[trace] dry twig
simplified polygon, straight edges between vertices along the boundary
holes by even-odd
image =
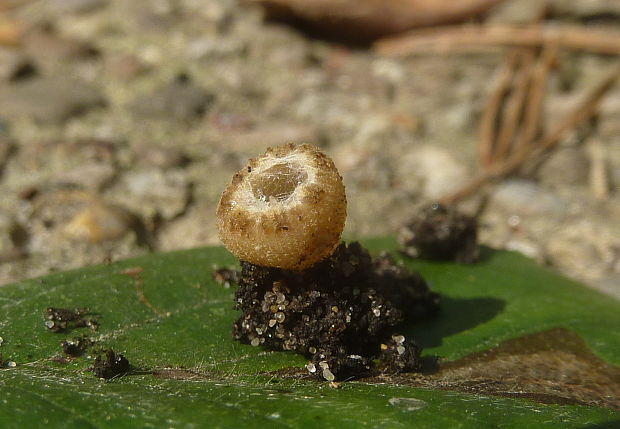
[[[519,68],[515,73],[515,86],[507,101],[506,112],[501,124],[493,154],[492,162],[494,163],[507,157],[511,151],[514,137],[518,130],[519,122],[522,115],[527,93],[530,83],[531,72],[534,60],[534,55],[531,50],[527,49],[519,52],[520,56]]]
[[[479,148],[481,164],[486,167],[491,166],[494,150],[494,143],[496,139],[496,124],[498,115],[501,109],[502,103],[510,87],[518,57],[516,52],[512,51],[506,56],[504,64],[499,73],[498,84],[491,93],[481,118],[480,123],[480,144]]]
[[[515,172],[530,160],[537,159],[555,147],[569,131],[579,126],[590,119],[597,113],[600,100],[614,84],[620,74],[620,66],[616,66],[613,70],[600,81],[584,98],[581,103],[558,124],[553,129],[532,145],[521,146],[506,158],[492,164],[481,174],[456,192],[441,199],[442,204],[453,204],[473,194],[490,182],[504,177]]]
[[[620,55],[620,32],[609,30],[595,30],[573,25],[557,24],[550,26],[534,25],[520,26],[501,24],[483,24],[479,25],[464,25],[435,27],[430,29],[416,30],[397,36],[382,39],[375,43],[375,48],[380,54],[394,56],[445,53],[461,53],[474,52],[500,46],[539,48],[543,46],[556,46],[568,49],[608,55]]]

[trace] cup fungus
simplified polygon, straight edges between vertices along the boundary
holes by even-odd
[[[411,273],[385,253],[374,258],[358,243],[339,243],[346,216],[346,199],[342,180],[332,161],[315,146],[289,144],[269,149],[263,156],[250,160],[247,166],[236,174],[224,192],[217,210],[219,234],[225,246],[241,260],[241,273],[232,277],[238,281],[235,308],[243,312],[233,327],[233,337],[241,342],[274,350],[293,350],[311,359],[306,367],[310,375],[330,381],[369,374],[378,369],[385,372],[399,372],[420,369],[420,349],[415,342],[395,333],[394,329],[405,320],[414,320],[433,314],[438,309],[438,297],[418,274]]]
[[[346,217],[346,197],[342,179],[331,159],[314,146],[307,144],[288,144],[268,149],[264,155],[250,160],[247,166],[234,175],[231,183],[224,192],[217,209],[218,227],[220,239],[229,250],[242,260],[262,266],[298,270],[303,270],[330,256],[338,245]]]

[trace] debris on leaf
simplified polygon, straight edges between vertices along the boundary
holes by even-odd
[[[391,339],[380,346],[380,369],[385,373],[397,373],[415,371],[420,371],[422,362],[420,358],[421,348],[414,342],[407,342],[403,335],[392,335]]]
[[[115,353],[112,349],[108,349],[96,356],[95,361],[91,369],[98,378],[109,379],[120,377],[127,374],[131,371],[131,366],[128,360],[124,355]]]
[[[52,307],[47,307],[45,318],[45,325],[48,330],[58,333],[69,329],[83,327],[88,327],[95,331],[98,329],[99,324],[96,319],[86,318],[86,315],[90,314],[88,308],[78,308],[72,309]]]
[[[213,270],[212,277],[216,283],[225,287],[228,288],[232,285],[238,284],[241,273],[240,271],[235,269],[222,267]]]
[[[234,323],[233,336],[239,341],[256,346],[262,346],[272,350],[292,350],[307,356],[312,360],[306,367],[312,376],[330,381],[371,374],[377,367],[372,359],[386,357],[387,362],[378,366],[388,372],[410,371],[420,368],[419,349],[412,340],[405,343],[404,337],[395,334],[394,329],[404,321],[424,318],[434,313],[439,308],[439,295],[430,291],[425,281],[417,274],[408,272],[403,266],[398,264],[385,252],[374,259],[358,242],[347,245],[342,242],[331,257],[304,271],[296,271],[263,267],[243,262],[236,298],[236,308],[242,311],[242,316]],[[392,353],[381,353],[381,344],[393,344]],[[400,354],[400,347],[406,350]]]
[[[90,338],[83,336],[63,341],[61,345],[65,354],[74,357],[78,357],[84,354],[85,350],[89,347],[93,345],[93,342]]]
[[[435,203],[419,210],[411,220],[401,228],[398,238],[405,254],[413,258],[422,258],[434,260],[452,261],[466,263],[476,263],[480,254],[477,241],[477,221],[475,217],[471,217],[459,212],[454,208]]]

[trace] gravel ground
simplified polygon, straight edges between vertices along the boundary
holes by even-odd
[[[332,156],[344,177],[349,201],[349,215],[345,232],[347,238],[394,234],[419,202],[445,195],[477,172],[477,123],[502,59],[502,54],[449,55],[396,59],[381,57],[368,50],[348,48],[309,38],[284,25],[264,22],[259,9],[241,6],[234,0],[30,0],[6,13],[9,19],[23,23],[28,30],[21,46],[0,48],[0,285],[45,273],[157,251],[218,244],[213,214],[221,191],[247,158],[263,152],[267,146],[291,141],[316,143]],[[574,133],[536,169],[497,185],[481,221],[481,239],[488,245],[520,251],[620,299],[620,84],[606,97],[596,124]],[[548,89],[545,121],[555,123],[616,60],[593,55],[565,53]],[[590,21],[599,16],[616,26],[620,23],[620,7],[591,0],[574,9],[558,2],[566,20]],[[596,199],[589,182],[595,159],[592,147],[602,152],[610,190],[608,197]],[[505,8],[490,16],[496,23],[515,18]]]

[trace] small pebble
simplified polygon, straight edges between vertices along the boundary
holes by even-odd
[[[17,366],[16,362],[12,361],[10,361],[6,363],[9,368],[13,368]]]
[[[258,338],[253,338],[250,343],[251,345],[252,346],[257,347],[260,343],[260,339]]]
[[[312,363],[310,363],[306,365],[307,370],[311,373],[315,373],[317,369],[316,370],[316,366]]]
[[[331,382],[335,380],[335,376],[334,375],[329,369],[330,368],[327,368],[323,370],[322,374],[323,376],[326,380]]]
[[[103,105],[105,101],[99,91],[92,85],[79,81],[71,80],[64,76],[59,78],[42,78],[28,79],[22,83],[0,88],[0,116],[4,116],[10,119],[25,118],[31,118],[41,122],[60,123],[72,117],[83,113],[92,108]]]
[[[567,209],[567,205],[565,201],[558,197],[556,193],[539,185],[535,182],[523,179],[511,179],[505,181],[497,186],[492,196],[492,206],[501,208],[512,215],[525,216],[562,216],[566,215]]]
[[[78,14],[92,12],[106,5],[106,0],[48,0],[44,2],[44,7],[46,12],[59,16],[66,16],[70,14]]]
[[[393,335],[392,338],[397,344],[401,344],[404,343],[405,339],[406,338],[402,335]]]
[[[187,164],[189,160],[188,156],[178,149],[177,148],[154,145],[148,145],[144,144],[136,149],[136,153],[138,157],[137,161],[145,166],[162,168],[164,169],[177,167],[181,167]]]
[[[154,169],[144,170],[135,170],[125,174],[121,182],[119,191],[124,195],[120,200],[124,206],[139,214],[144,218],[150,218],[156,214],[164,219],[169,220],[174,218],[186,210],[190,194],[190,183],[187,171],[179,168],[164,170]]]
[[[70,238],[76,240],[96,243],[107,240],[117,240],[126,234],[130,229],[132,221],[131,215],[125,211],[119,208],[102,204],[95,204],[77,213],[69,223],[64,226],[64,233]]]
[[[144,118],[171,118],[179,120],[187,120],[199,118],[205,113],[214,102],[214,98],[213,94],[203,88],[197,87],[182,79],[160,88],[144,96],[138,97],[134,102],[132,106],[132,111],[136,116]]]

